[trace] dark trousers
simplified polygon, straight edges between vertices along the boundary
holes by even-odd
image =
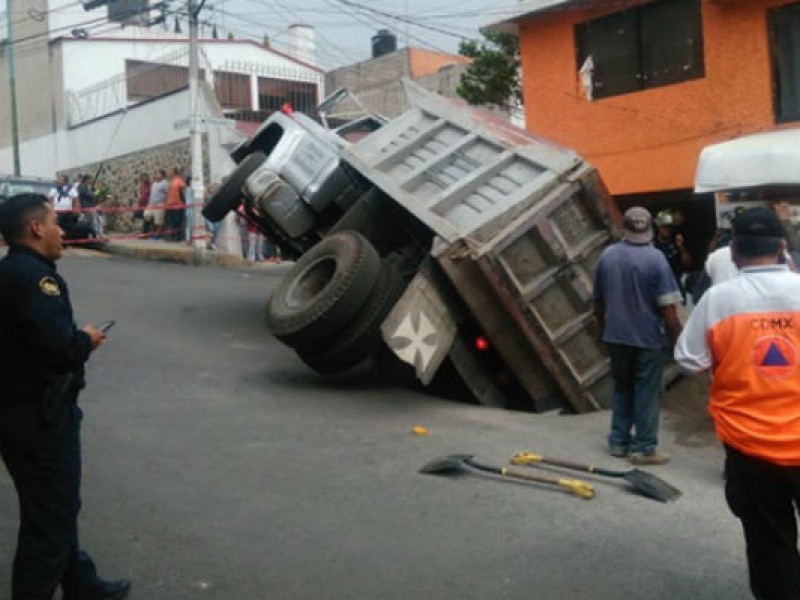
[[[76,404],[65,402],[50,414],[46,423],[41,405],[35,402],[20,402],[0,407],[0,454],[14,482],[18,495],[20,510],[20,525],[12,575],[12,600],[51,600],[59,583],[67,596],[76,597],[83,585],[95,577],[95,570],[90,558],[79,550],[77,519],[80,507],[81,456],[80,451],[80,424],[82,413]]]
[[[184,211],[181,207],[176,209],[167,209],[165,215],[165,226],[167,233],[168,239],[175,241],[179,241],[183,239],[183,233]]]
[[[615,449],[648,454],[657,450],[660,414],[660,400],[664,354],[662,349],[641,348],[625,345],[608,343],[611,366],[611,374],[614,382],[612,419],[609,437],[609,446]]]
[[[758,600],[800,600],[800,556],[797,549],[797,523],[796,510],[800,496],[800,467],[785,467],[752,457],[726,446],[726,498],[732,513],[741,520],[745,538],[751,590]]]

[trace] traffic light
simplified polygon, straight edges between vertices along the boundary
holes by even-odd
[[[100,7],[108,4],[109,0],[85,0],[82,2],[84,10],[89,11]]]

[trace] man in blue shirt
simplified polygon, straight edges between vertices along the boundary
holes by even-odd
[[[624,212],[623,240],[606,248],[600,258],[595,276],[594,297],[595,315],[598,322],[601,338],[608,346],[614,387],[611,430],[609,436],[609,451],[612,456],[629,459],[634,465],[655,465],[669,462],[669,456],[658,451],[659,398],[661,391],[664,351],[668,343],[674,346],[681,330],[676,307],[683,300],[671,269],[663,254],[652,245],[653,231],[651,214],[643,207],[633,207]]]

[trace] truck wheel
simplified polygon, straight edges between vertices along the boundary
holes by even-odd
[[[333,374],[343,372],[364,360],[378,348],[381,342],[380,326],[404,290],[405,283],[397,270],[392,266],[384,261],[375,286],[362,308],[351,322],[329,339],[328,344],[320,351],[319,347],[312,350],[299,349],[297,352],[302,361],[314,370],[322,374]]]
[[[202,211],[202,215],[210,221],[217,222],[223,219],[229,212],[238,208],[241,201],[241,188],[246,180],[266,159],[264,152],[256,151],[246,157],[212,195]]]
[[[267,326],[274,335],[291,347],[297,348],[313,346],[347,324],[362,307],[373,289],[380,270],[380,259],[376,251],[363,236],[353,231],[344,231],[322,240],[301,256],[268,301],[266,312]]]

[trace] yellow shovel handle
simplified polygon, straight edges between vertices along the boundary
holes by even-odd
[[[592,499],[594,496],[594,489],[592,485],[582,480],[546,477],[512,469],[502,468],[501,475],[508,477],[526,480],[546,484],[559,486],[584,499]]]

